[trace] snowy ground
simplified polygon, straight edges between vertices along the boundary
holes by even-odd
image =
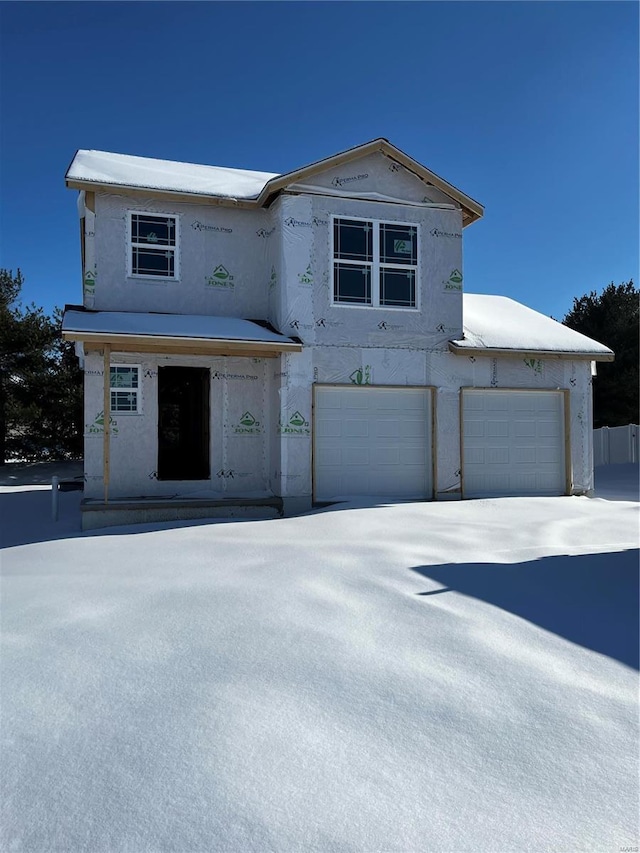
[[[2,528],[2,774],[3,792],[2,851],[154,852],[159,851],[329,851],[614,851],[638,845],[638,531],[637,472],[625,465],[598,472],[602,498],[525,498],[379,506],[351,504],[287,520],[123,527],[80,534],[77,510],[80,492],[61,493],[61,521],[50,522],[50,490],[43,486],[0,487]]]

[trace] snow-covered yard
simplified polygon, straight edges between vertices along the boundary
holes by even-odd
[[[80,534],[77,492],[61,493],[62,517],[56,525],[50,521],[50,490],[41,486],[0,487],[5,550],[2,554],[2,713],[3,851],[203,852],[208,851],[614,851],[638,845],[638,503],[630,467],[601,473],[601,498],[513,498],[439,504],[343,505],[294,519],[126,527]]]

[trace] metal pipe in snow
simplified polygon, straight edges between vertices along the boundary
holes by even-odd
[[[58,506],[59,494],[59,476],[52,476],[52,521],[58,521],[59,504]]]

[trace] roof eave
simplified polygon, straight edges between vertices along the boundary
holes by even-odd
[[[492,357],[498,357],[519,356],[531,358],[554,358],[559,359],[610,362],[614,361],[615,355],[612,351],[606,352],[595,352],[515,348],[506,348],[462,346],[453,341],[449,341],[449,350],[455,355],[476,355]]]
[[[301,343],[288,339],[281,341],[267,341],[247,339],[212,338],[189,336],[99,332],[85,330],[63,329],[62,336],[65,341],[80,341],[88,347],[99,347],[107,344],[122,352],[167,352],[188,350],[194,354],[239,355],[261,355],[265,357],[273,357],[282,352],[300,352],[303,348]]]
[[[236,207],[249,207],[254,208],[258,206],[257,197],[241,198],[219,195],[212,193],[199,193],[186,190],[176,190],[95,180],[72,178],[65,177],[66,188],[79,190],[92,191],[103,189],[111,193],[115,190],[127,193],[144,193],[147,197],[150,193],[161,196],[167,196],[177,199],[195,200],[204,203]]]

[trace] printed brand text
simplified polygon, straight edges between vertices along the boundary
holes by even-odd
[[[292,217],[288,217],[283,223],[289,227],[302,227],[311,228],[313,223],[304,221],[297,220]]]
[[[364,173],[353,176],[345,177],[340,177],[336,176],[331,182],[332,185],[336,187],[341,187],[346,184],[365,179],[369,177],[368,173]]]
[[[462,234],[458,232],[448,232],[442,231],[436,228],[435,228],[430,231],[431,235],[435,237],[444,237],[460,239],[462,238]]]
[[[201,231],[209,231],[223,233],[233,233],[233,229],[227,227],[207,225],[197,220],[192,223],[191,227],[196,230]]]
[[[223,380],[258,380],[259,377],[256,375],[240,374],[235,374],[223,372],[215,371],[212,374],[212,379]]]
[[[492,387],[496,387],[498,385],[497,364],[497,359],[493,358],[491,361],[491,379],[490,383]]]

